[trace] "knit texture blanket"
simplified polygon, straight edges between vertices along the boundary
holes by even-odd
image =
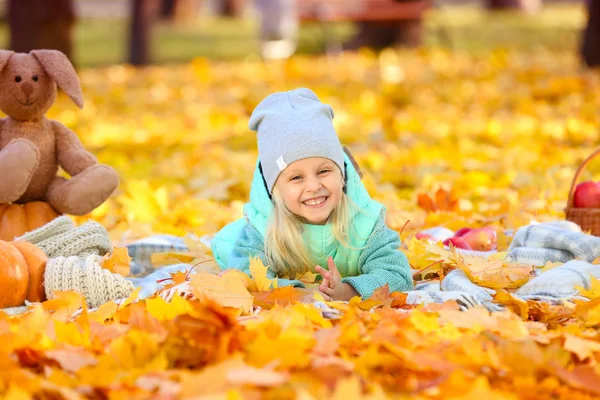
[[[587,289],[591,289],[591,277],[600,278],[600,266],[577,260],[572,260],[539,275],[514,292],[513,296],[526,300],[542,301],[559,304],[565,301],[578,300],[587,300],[579,294],[578,286]],[[496,292],[492,289],[481,287],[470,281],[463,271],[459,269],[455,269],[446,276],[439,287],[443,291],[461,292],[470,294],[491,311],[502,309],[503,307],[492,303],[493,296]],[[429,290],[435,290],[430,287]]]
[[[121,276],[101,267],[102,257],[95,255],[90,255],[84,258],[77,256],[64,257],[60,256],[49,260],[44,273],[44,286],[47,299],[53,298],[55,291],[74,291],[84,296],[88,307],[95,308],[107,302],[128,297],[134,289],[134,284]]]
[[[15,240],[33,243],[44,252],[49,259],[60,256],[68,257],[71,256],[79,256],[84,257],[91,254],[102,255],[106,254],[112,251],[113,247],[107,232],[103,226],[94,221],[89,221],[77,227],[76,227],[71,219],[66,216],[61,216],[53,220],[47,224],[24,235]]]
[[[57,291],[74,291],[85,297],[88,307],[95,308],[109,301],[128,297],[134,288],[134,284],[121,276],[101,267],[103,256],[112,251],[113,247],[107,232],[103,226],[92,220],[76,227],[71,219],[65,216],[61,216],[43,226],[16,239],[34,244],[46,254],[48,258],[44,275],[44,286],[46,297],[50,299],[54,298]],[[27,311],[25,306],[2,310],[6,313],[13,315]]]
[[[509,262],[532,265],[538,267],[544,266],[549,262],[565,263],[543,273],[540,268],[536,268],[537,276],[512,294],[517,297],[526,300],[533,300],[559,303],[576,299],[587,300],[578,293],[577,286],[589,289],[591,285],[591,277],[600,278],[600,266],[590,263],[600,256],[600,238],[582,233],[578,225],[569,221],[553,221],[544,223],[535,223],[518,229],[514,236],[505,258]],[[491,311],[503,309],[500,305],[493,303],[494,290],[479,286],[471,281],[461,269],[454,269],[438,284],[424,284],[415,286],[418,291],[430,293],[463,293],[471,296]]]
[[[591,262],[600,256],[600,238],[582,233],[577,225],[566,221],[552,222],[526,226],[518,229],[510,245],[506,259],[509,262],[529,264],[536,266],[542,266],[549,262],[565,262],[575,259]]]

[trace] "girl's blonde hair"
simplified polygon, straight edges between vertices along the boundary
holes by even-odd
[[[309,256],[302,236],[304,223],[302,219],[288,209],[280,195],[275,188],[272,195],[274,206],[274,210],[266,231],[265,244],[265,253],[271,270],[278,276],[294,279],[298,275],[313,269],[314,263]],[[351,247],[349,243],[350,231],[350,209],[351,201],[343,191],[339,203],[333,210],[328,221],[332,225],[333,237],[345,247]]]

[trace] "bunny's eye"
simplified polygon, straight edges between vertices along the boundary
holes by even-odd
[[[38,81],[38,76],[36,75],[35,74],[32,78],[33,81],[36,82]]]
[[[17,76],[16,75],[15,80],[17,83],[21,82],[22,79],[21,76]]]

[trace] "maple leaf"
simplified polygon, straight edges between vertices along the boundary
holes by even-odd
[[[241,355],[239,354],[208,366],[199,371],[186,374],[181,377],[181,389],[180,396],[183,398],[192,398],[219,392],[227,390],[229,383],[227,380],[227,374],[231,369],[240,368],[246,366]],[[202,384],[197,384],[202,381]]]
[[[600,324],[600,298],[596,298],[587,302],[583,302],[576,305],[574,314],[581,319],[585,326],[590,327]]]
[[[513,296],[508,292],[502,289],[498,289],[493,297],[495,301],[500,304],[508,306],[510,309],[522,318],[526,320],[529,316],[529,306],[527,301],[517,298]]]
[[[119,308],[121,309],[126,307],[130,304],[131,304],[137,301],[139,297],[139,293],[140,293],[142,288],[143,287],[139,286],[125,299],[121,302],[119,304]]]
[[[103,323],[107,320],[112,319],[114,315],[117,312],[119,305],[112,301],[106,303],[102,305],[97,309],[89,313],[89,318],[94,321],[101,323]]]
[[[316,282],[316,279],[319,275],[316,273],[310,271],[306,271],[305,273],[299,274],[296,275],[295,279],[300,281],[306,284],[312,284]]]
[[[452,258],[457,267],[461,269],[469,278],[473,282],[481,286],[493,289],[514,289],[522,286],[535,276],[535,270],[533,266],[529,265],[525,265],[505,263],[501,260],[488,260],[476,257],[464,257],[456,253]]]
[[[97,364],[96,356],[92,353],[76,347],[71,348],[67,347],[61,349],[46,350],[45,356],[58,362],[63,370],[73,373],[84,367]]]
[[[433,200],[429,195],[425,193],[419,193],[417,197],[417,202],[418,206],[428,212],[443,211],[453,211],[457,208],[458,202],[453,193],[446,190],[442,188],[440,188],[435,192]]]
[[[600,352],[600,343],[598,342],[576,336],[572,334],[565,334],[564,349],[576,354],[580,361],[583,361],[593,356],[595,352]]]
[[[186,282],[188,279],[188,275],[186,272],[180,271],[175,271],[177,272],[171,274],[171,278],[172,282],[173,285],[177,285]]]
[[[264,309],[271,309],[276,305],[285,306],[300,301],[309,294],[309,290],[301,288],[297,288],[292,286],[286,286],[284,287],[272,289],[268,291],[264,291],[253,293],[254,297],[254,304]]]
[[[581,295],[591,300],[595,299],[600,298],[600,279],[596,278],[590,274],[590,287],[591,288],[587,289],[581,286],[575,286]]]
[[[204,272],[191,275],[191,284],[194,294],[199,298],[207,297],[220,304],[226,307],[238,308],[247,313],[252,311],[253,297],[246,288],[244,281],[240,279],[237,275],[231,274],[215,275]]]
[[[596,395],[600,395],[600,377],[596,372],[594,366],[576,366],[569,370],[557,365],[551,365],[551,369],[556,373],[557,377],[573,388],[588,392]]]
[[[331,328],[322,329],[316,332],[315,331],[316,345],[312,348],[312,353],[319,356],[333,356],[337,351],[339,347],[339,343],[338,340],[342,332],[341,326],[336,326]]]
[[[193,310],[188,301],[181,296],[174,296],[168,304],[162,297],[159,296],[145,300],[146,310],[158,320],[161,321],[166,321],[171,320],[178,316],[190,313]]]
[[[268,267],[264,266],[260,258],[251,258],[249,267],[251,276],[256,284],[258,291],[267,291],[272,288],[277,288],[277,279],[272,279],[268,278]]]
[[[362,301],[358,303],[358,307],[364,310],[370,310],[376,307],[386,306],[390,306],[393,300],[390,298],[389,285],[385,284],[374,291],[370,298]]]
[[[107,269],[112,272],[124,276],[128,276],[130,272],[130,268],[131,258],[126,247],[114,248],[113,252],[103,258],[102,264],[102,268]]]
[[[58,291],[53,293],[53,298],[41,304],[45,310],[53,314],[53,318],[65,321],[71,318],[73,314],[81,308],[85,301],[82,295],[74,291]]]
[[[408,295],[407,293],[395,292],[393,292],[390,296],[392,300],[390,307],[395,308],[403,307],[407,306],[407,303],[406,303]]]
[[[437,209],[444,211],[453,211],[456,209],[458,202],[453,193],[446,190],[440,187],[435,194],[435,202]]]
[[[452,254],[451,252],[444,249],[437,244],[428,244],[425,242],[412,237],[406,244],[407,248],[404,252],[407,257],[412,268],[416,270],[415,277],[420,276],[424,278],[431,274],[436,274],[443,269],[443,262],[449,259]]]
[[[426,211],[430,212],[438,210],[437,209],[437,208],[434,201],[428,194],[424,193],[419,193],[421,194],[418,194],[417,202],[418,206],[425,210]]]

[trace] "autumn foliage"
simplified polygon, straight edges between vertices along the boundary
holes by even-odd
[[[532,277],[532,267],[463,257],[437,244],[416,240],[413,233],[439,224],[451,228],[494,226],[498,230],[497,249],[504,252],[511,238],[501,233],[535,220],[560,219],[575,168],[598,145],[600,86],[598,75],[580,70],[574,55],[532,51],[528,54],[498,51],[481,56],[425,50],[417,52],[349,53],[336,58],[294,58],[285,62],[264,64],[260,61],[210,62],[200,59],[183,66],[154,67],[141,71],[122,66],[80,72],[87,106],[79,112],[62,97],[48,115],[71,127],[100,161],[118,169],[123,181],[115,196],[90,216],[107,228],[117,246],[153,233],[208,236],[240,216],[249,191],[256,154],[256,139],[246,126],[253,107],[270,92],[308,85],[336,110],[335,126],[365,173],[364,183],[373,197],[387,206],[387,224],[399,231],[417,280],[436,282],[454,268],[461,268],[475,283],[498,290],[493,302],[507,306],[505,311],[491,313],[481,307],[462,312],[454,302],[417,307],[406,304],[406,295],[381,289],[370,299],[342,303],[306,302],[307,289],[273,288],[261,264],[254,264],[252,278],[213,270],[204,253],[157,255],[153,260],[163,265],[176,262],[199,262],[197,274],[175,274],[170,285],[190,282],[192,297],[174,296],[169,304],[159,296],[138,302],[136,292],[128,300],[89,310],[76,293],[64,292],[14,318],[0,312],[0,393],[11,399],[35,397],[40,399],[201,398],[379,399],[402,396],[437,399],[591,398],[600,395],[600,284],[581,293],[591,300],[556,304],[519,300],[510,293]],[[126,255],[121,252],[104,264],[114,272],[128,274]],[[600,164],[591,164],[586,180],[598,174]],[[315,276],[303,276],[310,286]]]

